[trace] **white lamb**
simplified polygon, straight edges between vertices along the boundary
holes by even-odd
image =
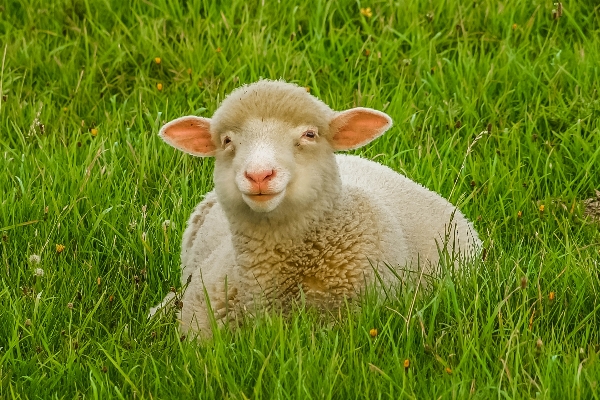
[[[233,317],[241,310],[251,310],[258,305],[286,304],[303,293],[307,303],[319,307],[334,307],[347,298],[354,298],[375,278],[389,284],[396,278],[389,266],[415,270],[424,267],[426,273],[439,262],[439,250],[446,243],[449,250],[464,260],[477,254],[481,243],[471,223],[451,204],[442,197],[384,166],[355,156],[335,155],[335,151],[356,149],[374,140],[391,127],[393,121],[385,113],[366,108],[354,108],[338,113],[298,86],[280,81],[263,80],[235,90],[224,100],[211,119],[188,116],[166,123],[159,135],[170,145],[194,156],[215,156],[214,188],[193,211],[183,236],[182,251],[182,285],[189,283],[183,297],[176,300],[183,332],[191,329],[205,336],[211,336],[210,309],[218,321],[224,321],[226,316]],[[151,310],[151,315],[173,300],[172,292],[156,307]]]

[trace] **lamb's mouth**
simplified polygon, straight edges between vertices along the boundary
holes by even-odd
[[[266,202],[275,198],[281,195],[282,191],[277,193],[258,193],[254,194],[246,193],[243,194],[243,197],[252,201],[261,203]]]

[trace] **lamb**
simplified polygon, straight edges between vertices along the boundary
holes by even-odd
[[[302,295],[308,305],[327,308],[339,306],[344,300],[356,297],[375,279],[391,285],[398,277],[392,267],[429,272],[437,265],[444,240],[452,252],[462,260],[467,260],[478,253],[482,244],[473,226],[458,209],[439,195],[380,164],[355,156],[334,154],[334,152],[360,148],[380,136],[392,126],[392,119],[383,112],[361,107],[336,112],[301,87],[282,81],[261,80],[235,90],[224,100],[211,119],[194,116],[181,117],[164,125],[159,134],[164,141],[176,148],[195,156],[215,158],[214,179],[215,189],[207,194],[191,215],[182,240],[182,284],[188,288],[177,302],[182,331],[194,331],[203,336],[211,336],[211,312],[217,322],[233,319],[242,311],[279,304],[284,306]],[[171,292],[159,305],[150,311],[151,316],[174,300]]]

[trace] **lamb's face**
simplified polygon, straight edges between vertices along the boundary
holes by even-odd
[[[211,119],[193,116],[182,117],[165,124],[159,134],[166,142],[179,149],[197,156],[215,156],[215,188],[224,209],[233,219],[251,215],[262,217],[285,218],[292,213],[299,215],[322,206],[334,198],[340,185],[338,169],[333,152],[337,150],[349,150],[363,146],[386,131],[392,124],[390,117],[379,111],[359,107],[340,112],[336,112],[298,86],[280,81],[262,80],[253,84],[236,89],[223,102]]]
[[[308,121],[299,124],[272,118],[249,118],[241,123],[238,129],[219,132],[217,136],[219,141],[215,154],[215,187],[220,198],[230,206],[239,207],[247,207],[257,213],[269,213],[282,208],[298,212],[314,203],[325,184],[333,184],[331,176],[338,176],[331,145],[320,133],[318,127]]]

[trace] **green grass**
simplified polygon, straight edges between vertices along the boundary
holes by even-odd
[[[563,17],[552,19],[553,1],[406,1],[297,1],[230,2],[186,1],[9,0],[0,6],[0,236],[0,398],[89,398],[369,398],[600,398],[600,226],[584,216],[582,202],[600,187],[600,8],[595,0],[565,1]],[[451,199],[473,220],[486,247],[486,259],[455,275],[444,274],[426,291],[407,286],[390,298],[367,296],[358,309],[351,306],[329,316],[299,307],[287,317],[272,313],[250,321],[237,330],[220,330],[210,342],[183,341],[172,318],[147,320],[147,311],[179,282],[179,244],[186,220],[195,204],[212,188],[212,161],[184,155],[161,142],[156,133],[163,122],[187,114],[210,116],[228,91],[262,77],[297,82],[338,110],[359,105],[385,110],[396,122],[389,133],[359,153],[387,165]],[[32,253],[42,257],[39,266],[28,261]],[[372,17],[361,15],[360,8],[371,7]],[[44,276],[34,277],[35,268],[43,268]]]

